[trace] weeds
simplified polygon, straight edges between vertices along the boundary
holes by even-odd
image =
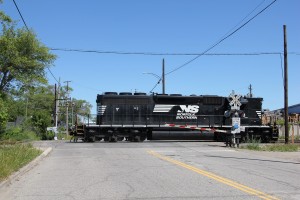
[[[294,152],[298,151],[299,147],[299,145],[295,144],[275,144],[273,145],[269,145],[264,147],[265,151],[269,151],[284,152]]]
[[[265,151],[282,152],[296,152],[300,148],[299,144],[261,144],[260,141],[251,141],[246,144],[246,145],[240,147],[243,149],[245,149],[257,151]]]
[[[11,174],[30,162],[32,160],[41,154],[41,150],[39,150],[35,148],[30,144],[11,144],[8,143],[0,145],[0,181],[1,181],[5,179]]]
[[[250,143],[248,144],[247,144],[245,148],[250,150],[254,150],[259,151],[261,147],[260,148],[259,143]]]

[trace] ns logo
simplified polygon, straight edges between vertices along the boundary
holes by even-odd
[[[182,110],[178,110],[178,114],[179,113],[183,112],[196,114],[199,110],[199,106],[197,105],[179,105],[181,109]]]

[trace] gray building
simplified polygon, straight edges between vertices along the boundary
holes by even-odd
[[[298,104],[296,104],[288,107],[288,112],[289,116],[291,114],[296,114],[294,113],[299,114],[300,114],[300,103]],[[282,113],[284,112],[284,108],[279,109],[272,111],[275,113],[279,111]]]

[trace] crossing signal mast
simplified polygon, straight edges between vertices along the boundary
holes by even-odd
[[[252,98],[253,96],[252,91],[253,89],[251,83],[248,89],[249,89],[249,97]]]

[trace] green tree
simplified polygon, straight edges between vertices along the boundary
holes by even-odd
[[[75,123],[76,117],[78,115],[82,117],[87,117],[91,112],[92,105],[88,102],[85,100],[73,98],[72,99],[68,99],[67,94],[66,87],[62,87],[60,91],[60,98],[66,100],[62,100],[60,101],[59,114],[60,112],[59,119],[59,120],[63,125],[66,121],[66,108],[68,105],[68,109],[69,123],[71,123],[73,117],[73,123]],[[69,87],[69,91],[73,91],[73,89]]]
[[[0,23],[2,27],[0,34],[0,93],[8,93],[13,90],[20,90],[22,91],[27,89],[27,87],[36,86],[41,83],[47,83],[45,68],[51,65],[55,61],[56,56],[50,53],[48,48],[41,43],[37,38],[33,31],[29,31],[24,28],[16,28],[15,23],[7,16],[2,12],[0,12]]]
[[[4,130],[6,126],[6,123],[8,119],[8,110],[7,106],[0,96],[0,132],[1,134]]]
[[[72,101],[74,106],[73,111],[75,114],[84,116],[88,116],[91,112],[92,105],[88,102],[85,100],[80,100],[73,98]]]
[[[40,86],[35,88],[34,88],[24,95],[25,101],[25,109],[22,109],[25,111],[24,115],[27,122],[35,131],[38,135],[46,132],[46,128],[52,125],[54,106],[54,90],[53,86]]]

